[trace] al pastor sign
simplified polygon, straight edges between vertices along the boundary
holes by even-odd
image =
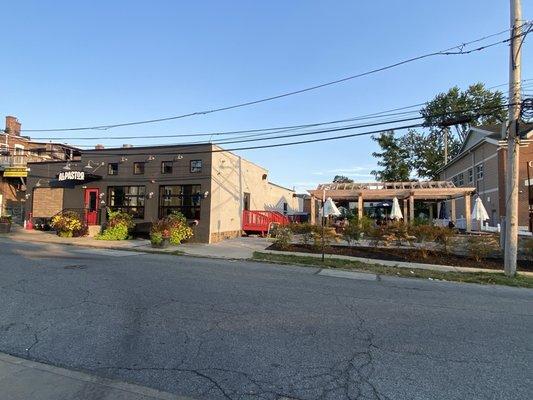
[[[58,178],[59,181],[84,181],[85,179],[85,172],[83,171],[65,171],[59,173]]]

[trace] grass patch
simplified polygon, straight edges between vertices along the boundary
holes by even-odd
[[[441,280],[492,285],[502,285],[518,287],[533,288],[533,277],[518,275],[513,278],[506,277],[503,272],[488,273],[484,272],[446,272],[412,268],[405,268],[365,263],[358,261],[330,258],[326,258],[323,264],[320,258],[305,256],[277,254],[270,254],[258,252],[254,252],[253,257],[254,260],[285,264],[309,266],[335,269],[354,270],[374,273],[380,275],[386,275],[403,277]]]

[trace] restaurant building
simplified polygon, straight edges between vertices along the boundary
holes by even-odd
[[[97,231],[106,220],[106,210],[119,210],[126,211],[133,215],[139,231],[148,232],[152,222],[174,211],[179,211],[192,223],[194,231],[194,241],[210,243],[242,235],[243,210],[256,210],[277,211],[286,215],[301,212],[301,204],[294,191],[269,182],[267,170],[213,144],[204,144],[137,147],[104,148],[98,145],[94,150],[82,150],[79,160],[73,161],[29,163],[30,171],[27,180],[27,193],[30,194],[26,217],[34,221],[50,219],[54,215],[69,210],[82,214],[91,231]]]

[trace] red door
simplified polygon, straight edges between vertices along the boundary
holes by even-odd
[[[99,189],[95,188],[86,188],[85,191],[85,215],[87,225],[98,225],[98,209]]]

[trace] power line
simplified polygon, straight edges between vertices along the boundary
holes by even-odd
[[[418,56],[399,61],[389,65],[339,79],[298,90],[260,99],[232,105],[213,109],[193,112],[170,117],[115,124],[90,126],[86,127],[61,128],[47,129],[27,129],[22,131],[30,132],[65,131],[96,130],[105,130],[120,127],[154,123],[180,119],[193,116],[209,114],[253,105],[278,99],[322,88],[380,72],[423,59],[436,56],[465,55],[484,50],[488,48],[507,43],[517,37],[526,36],[529,31],[520,34],[516,36],[465,51],[464,48],[471,45],[502,34],[511,30],[507,29],[492,34],[439,51]],[[528,21],[522,25],[530,25]]]
[[[271,148],[335,140],[346,138],[369,135],[382,132],[382,129],[364,132],[323,138],[312,139],[300,141],[253,146],[225,149],[214,149],[208,150],[160,152],[155,155],[159,156],[163,155],[190,154],[199,154],[236,151],[245,150]],[[110,148],[112,149],[82,150],[86,154],[97,152],[103,155],[130,156],[141,155],[145,156],[154,155],[153,151],[151,152],[131,152],[131,148],[120,149],[116,148]],[[327,130],[308,132],[303,134],[289,135],[285,135],[277,138],[286,138],[290,137],[326,133],[360,128],[363,126],[347,126]],[[387,130],[399,130],[420,127],[424,127],[425,123],[418,123],[414,124],[394,127],[388,127]],[[445,113],[432,115],[433,117],[464,113],[470,111],[480,110],[478,109],[467,109]],[[215,143],[202,143],[200,144],[191,144],[187,145],[181,144],[161,146],[159,147],[177,146],[175,147],[185,146],[189,147],[211,145],[218,145]],[[479,113],[472,117],[477,117],[492,114],[487,110],[483,113]],[[386,124],[404,122],[410,119],[398,119],[400,120],[390,121]],[[376,123],[372,124],[367,124],[366,127],[374,126],[384,124],[382,123]],[[510,106],[506,104],[500,107],[496,107],[491,109],[493,111],[499,108]],[[45,152],[58,154],[57,151],[46,150]],[[258,141],[261,139],[242,141],[243,142]],[[420,119],[423,117],[418,117],[415,119]],[[265,140],[270,140],[274,138],[269,138]],[[232,143],[237,143],[241,141],[236,141]]]

